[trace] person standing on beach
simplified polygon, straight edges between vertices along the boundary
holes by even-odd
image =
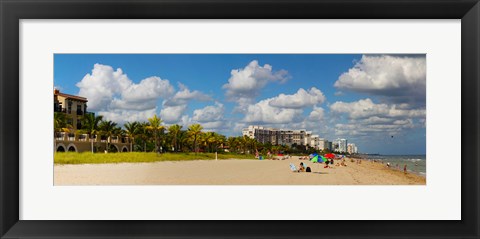
[[[405,163],[404,168],[404,172],[406,175],[407,171],[407,165]]]

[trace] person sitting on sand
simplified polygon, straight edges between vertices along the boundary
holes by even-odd
[[[299,172],[304,172],[305,170],[305,168],[303,162],[301,162],[298,170],[296,171]]]

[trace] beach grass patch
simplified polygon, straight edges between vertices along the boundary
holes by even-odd
[[[138,152],[114,153],[97,153],[85,152],[81,153],[71,152],[56,152],[54,155],[54,164],[93,164],[116,163],[144,163],[148,162],[171,161],[205,160],[215,160],[216,158],[215,153],[165,153],[159,154],[151,152],[152,153]],[[255,159],[254,155],[226,153],[219,153],[217,156],[219,160],[230,159]]]

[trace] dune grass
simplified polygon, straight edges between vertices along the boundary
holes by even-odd
[[[215,160],[215,153],[199,153],[195,155],[195,153],[166,153],[160,154],[139,152],[117,153],[107,153],[109,154],[100,153],[82,152],[84,153],[66,152],[58,152],[54,154],[54,164],[92,164],[115,163],[142,163],[147,162],[170,161],[204,160]],[[218,153],[218,160],[227,159],[254,159],[253,155],[236,154],[228,153]]]

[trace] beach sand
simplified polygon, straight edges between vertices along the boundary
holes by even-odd
[[[424,177],[387,168],[384,164],[371,162],[363,160],[361,164],[353,163],[346,159],[347,167],[335,166],[331,168],[324,168],[324,164],[315,164],[306,160],[299,160],[297,156],[284,160],[217,160],[173,161],[146,163],[93,164],[73,165],[54,165],[54,185],[426,185],[426,178]],[[302,172],[296,173],[290,170],[289,164],[293,163],[298,169],[300,162],[304,162],[312,169],[311,173]]]

